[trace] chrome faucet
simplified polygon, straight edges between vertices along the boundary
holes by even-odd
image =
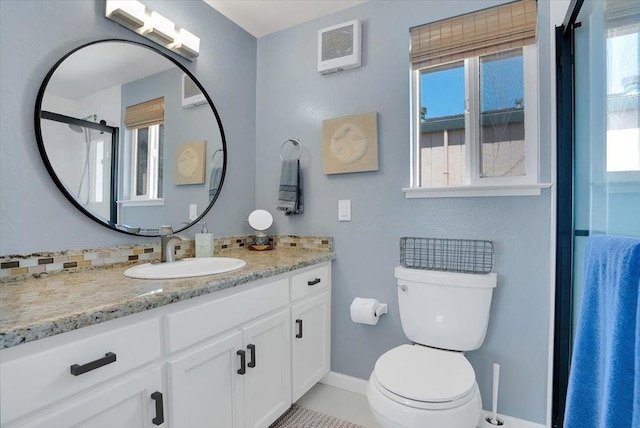
[[[185,239],[178,235],[173,234],[173,229],[169,226],[162,226],[161,245],[161,262],[175,262],[175,246],[181,241]]]

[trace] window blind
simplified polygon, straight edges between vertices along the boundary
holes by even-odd
[[[127,127],[133,129],[145,127],[162,123],[164,120],[164,97],[155,99],[127,107],[126,109],[124,122]]]
[[[410,59],[414,70],[422,68],[461,60],[472,57],[481,56],[521,47],[535,43],[537,20],[536,0],[521,0],[514,2],[451,18],[411,28],[411,44]]]

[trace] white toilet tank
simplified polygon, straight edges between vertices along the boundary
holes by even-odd
[[[497,275],[493,273],[485,274],[472,274],[410,269],[398,266],[394,269],[398,287],[399,308],[402,326],[406,336],[414,342],[433,347],[450,350],[467,351],[478,349],[484,341],[488,323],[493,290],[496,286]]]

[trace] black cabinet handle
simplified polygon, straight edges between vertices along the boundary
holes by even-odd
[[[301,319],[296,319],[296,321],[295,321],[298,326],[298,332],[295,337],[298,338],[302,338],[303,336],[303,320]]]
[[[155,400],[155,407],[156,417],[151,420],[154,425],[160,425],[164,423],[163,397],[162,393],[157,391],[151,394],[151,399]]]
[[[111,352],[107,352],[104,357],[101,358],[83,365],[76,364],[70,365],[70,371],[72,375],[77,376],[96,369],[114,362],[116,361],[116,354]]]
[[[243,375],[246,373],[246,360],[245,351],[243,350],[238,350],[236,354],[240,356],[240,363],[241,367],[237,371],[238,374]]]
[[[254,344],[250,344],[246,346],[248,347],[246,348],[250,350],[250,362],[246,365],[251,368],[255,368],[256,366],[256,355],[255,346]]]
[[[321,282],[321,280],[320,278],[316,278],[313,280],[307,282],[308,286],[313,286]]]

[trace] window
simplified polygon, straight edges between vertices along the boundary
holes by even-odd
[[[640,169],[640,74],[639,70],[640,58],[640,25],[636,20],[626,19],[630,22],[613,19],[606,33],[606,80],[607,96],[606,145],[606,169],[609,180],[636,180]],[[626,17],[633,16],[627,12]]]
[[[139,128],[132,130],[131,157],[131,200],[152,200],[162,198],[163,146],[163,124],[157,124],[147,127]]]
[[[411,29],[412,95],[412,189],[524,185],[537,184],[537,67],[535,41],[535,1],[523,0]]]
[[[124,184],[123,189],[126,200],[120,201],[125,205],[153,205],[162,204],[163,182],[163,145],[164,97],[154,99],[127,107],[124,122],[127,128],[125,140],[128,147],[122,164],[129,166],[123,170],[122,180]]]

